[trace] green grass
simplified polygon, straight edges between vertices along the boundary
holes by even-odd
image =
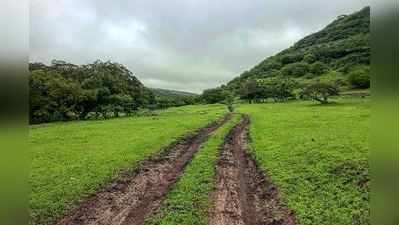
[[[217,160],[220,147],[223,142],[226,135],[233,126],[238,123],[240,116],[235,115],[232,120],[217,131],[215,133],[201,149],[190,163],[185,170],[183,175],[177,183],[172,188],[166,199],[163,203],[159,212],[145,222],[149,225],[203,225],[207,224],[207,213],[210,205],[209,200],[209,193],[214,188],[215,170],[215,165]]]
[[[366,99],[340,99],[337,103],[323,106],[310,102],[298,102],[274,104],[252,105],[240,105],[237,110],[250,115],[252,124],[250,129],[252,140],[251,147],[260,165],[270,175],[272,180],[280,189],[283,199],[295,213],[300,225],[335,225],[358,224],[369,224],[369,171],[368,159],[370,152],[369,144],[370,100]]]
[[[57,123],[31,126],[29,130],[29,151],[32,159],[29,183],[31,188],[30,203],[30,224],[48,224],[74,206],[80,201],[106,183],[113,179],[123,170],[134,167],[140,161],[156,153],[161,149],[179,138],[219,118],[227,112],[224,105],[215,105],[213,106],[191,106],[171,109],[161,112],[158,116],[114,119],[105,121],[96,121]]]

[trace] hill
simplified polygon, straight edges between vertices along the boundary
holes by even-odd
[[[250,80],[265,79],[276,77],[288,77],[304,83],[317,79],[337,81],[341,81],[342,86],[349,86],[348,75],[352,71],[361,67],[361,71],[367,71],[370,64],[370,7],[366,7],[361,10],[350,15],[342,15],[322,30],[306,37],[296,43],[291,47],[277,54],[266,59],[248,71],[243,72],[240,76],[229,82],[225,88],[232,90],[236,92],[246,82]]]
[[[171,90],[156,88],[150,88],[150,89],[156,96],[163,97],[182,97],[193,96],[197,96],[197,94],[181,91]]]

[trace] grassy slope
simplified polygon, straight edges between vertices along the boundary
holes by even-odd
[[[246,105],[239,106],[239,111],[250,115],[252,120],[251,135],[253,140],[252,147],[258,160],[263,168],[267,171],[271,178],[280,188],[283,197],[287,202],[290,208],[294,210],[301,225],[315,225],[369,224],[369,189],[368,174],[369,138],[370,104],[369,100],[353,99],[339,100],[339,104],[322,106],[307,102],[298,102],[282,104]]]
[[[134,167],[138,161],[143,160],[180,137],[220,117],[226,113],[225,107],[221,105],[213,106],[192,106],[170,109],[155,117],[124,118],[105,121],[58,123],[36,126],[32,126],[29,131],[30,154],[32,159],[30,179],[29,180],[32,192],[30,197],[31,223],[48,223],[74,205],[77,201],[94,192],[103,184],[116,176],[120,170]]]
[[[232,120],[217,131],[201,149],[201,150],[190,163],[186,169],[182,177],[174,186],[163,203],[160,212],[148,220],[145,224],[152,225],[203,225],[207,224],[207,212],[209,208],[209,192],[213,189],[215,174],[215,166],[218,156],[219,148],[223,142],[226,135],[233,126],[238,123],[240,116],[235,115]]]

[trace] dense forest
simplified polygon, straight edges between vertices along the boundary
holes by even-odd
[[[106,119],[110,117],[118,117],[122,115],[134,115],[141,109],[154,109],[193,104],[197,99],[190,95],[178,95],[168,96],[155,93],[150,89],[145,87],[126,67],[118,63],[98,61],[87,65],[76,65],[58,60],[53,60],[50,66],[40,63],[32,63],[28,66],[31,72],[29,79],[29,88],[30,92],[29,99],[29,120],[31,124],[55,121],[60,121],[82,119]]]
[[[260,102],[272,97],[275,101],[282,101],[293,98],[310,98],[325,103],[328,96],[337,95],[341,90],[362,89],[368,89],[370,85],[370,6],[350,15],[342,15],[322,30],[306,37],[299,41],[291,47],[273,56],[266,59],[248,71],[219,88],[204,91],[205,99],[210,98],[212,103],[224,98],[220,95],[229,91],[245,100]]]

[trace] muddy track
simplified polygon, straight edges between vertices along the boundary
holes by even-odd
[[[162,200],[166,195],[170,186],[176,182],[184,168],[193,157],[200,147],[212,133],[230,119],[230,115],[218,121],[173,144],[158,155],[144,162],[134,171],[124,173],[119,179],[106,187],[85,201],[75,210],[70,214],[58,221],[56,225],[143,225],[146,217],[158,209]]]
[[[280,203],[278,191],[276,187],[270,183],[262,171],[257,166],[255,161],[250,154],[245,151],[248,137],[248,129],[249,121],[248,117],[244,116],[241,122],[233,128],[227,136],[217,165],[217,172],[216,189],[210,196],[213,207],[210,212],[210,225],[295,225],[296,223],[294,215]]]

